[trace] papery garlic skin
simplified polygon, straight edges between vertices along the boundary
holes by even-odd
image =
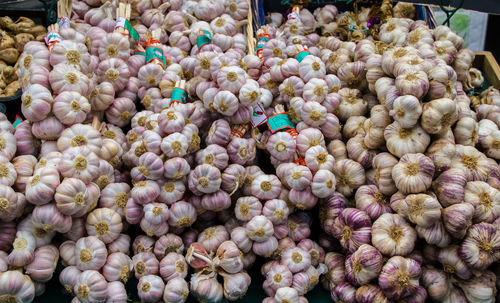
[[[35,295],[35,287],[29,276],[25,275],[18,271],[7,271],[0,273],[0,284],[1,286],[0,291],[2,299],[6,301],[15,302],[33,302]]]
[[[482,181],[469,181],[465,187],[464,202],[469,203],[475,208],[474,212],[473,221],[474,223],[478,223],[482,222],[491,223],[500,215],[500,192],[496,189],[492,187],[488,184]]]
[[[404,95],[406,96],[401,96],[395,99],[392,110],[390,111],[390,115],[404,128],[410,128],[414,127],[417,123],[422,113],[422,107],[420,101],[415,97],[411,95]]]
[[[399,300],[415,293],[419,286],[419,280],[421,273],[421,267],[415,260],[398,256],[394,256],[388,260],[386,264],[383,267],[379,279],[379,285],[389,299]]]
[[[351,255],[346,259],[346,276],[349,282],[353,283],[355,285],[363,285],[369,283],[373,278],[377,277],[382,267],[382,256],[378,250],[371,246],[367,244],[363,244]]]
[[[398,189],[404,193],[417,193],[422,192],[429,188],[431,184],[435,169],[432,160],[422,154],[418,153],[419,154],[406,154],[401,158],[399,163],[395,165],[392,172],[392,176]]]
[[[426,133],[424,129],[417,125],[411,129],[407,129],[403,128],[398,122],[394,122],[387,126],[384,131],[384,137],[386,141],[386,146],[389,151],[394,155],[401,157],[408,153],[423,153],[426,149],[430,142],[430,136]]]
[[[488,223],[481,223],[470,226],[466,236],[460,247],[460,256],[465,263],[472,268],[481,270],[485,269],[500,258],[500,254],[498,248],[500,244],[500,234],[497,227]]]
[[[405,256],[413,251],[416,239],[416,232],[404,219],[404,218],[397,214],[383,214],[373,223],[371,236],[373,245],[384,255],[393,256],[397,255],[401,256]]]

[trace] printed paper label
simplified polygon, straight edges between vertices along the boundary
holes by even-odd
[[[172,92],[171,99],[171,105],[173,102],[177,102],[185,104],[187,99],[187,94],[185,90],[181,88],[175,87]]]
[[[280,113],[272,116],[268,118],[267,123],[269,128],[272,133],[274,133],[280,130],[292,129],[296,128],[286,113]]]
[[[250,121],[253,127],[254,128],[255,128],[264,123],[268,120],[267,114],[266,114],[264,109],[261,104],[257,103],[253,106],[253,113]]]

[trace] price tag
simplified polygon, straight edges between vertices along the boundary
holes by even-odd
[[[198,50],[201,50],[203,46],[207,45],[212,43],[212,37],[211,33],[205,30],[203,30],[201,31],[205,34],[201,34],[197,37],[196,41],[198,48]]]
[[[269,128],[272,133],[276,133],[277,131],[289,129],[294,129],[295,127],[293,123],[290,119],[286,113],[278,113],[268,118],[267,123],[267,124]]]
[[[58,24],[60,29],[69,28],[70,28],[70,19],[68,17],[64,16],[60,18],[57,21]]]
[[[162,49],[152,46],[151,46],[146,49],[145,57],[146,55],[146,64],[149,63],[156,61],[164,70],[166,67],[166,57],[165,57]]]
[[[254,129],[255,128],[256,128],[264,123],[268,120],[268,117],[264,109],[261,104],[257,103],[253,106],[253,113],[250,121]]]
[[[185,90],[181,88],[177,87],[175,87],[172,92],[171,99],[171,104],[175,103],[173,102],[185,104],[187,99],[187,94]]]
[[[287,18],[289,19],[287,20],[297,19],[299,21],[301,20],[299,14],[295,12],[290,12],[292,13],[288,14]]]
[[[305,50],[300,52],[295,55],[295,58],[299,63],[302,62],[303,59],[311,53],[307,50]]]
[[[23,122],[23,121],[18,114],[17,116],[16,114],[15,121],[12,123],[14,128],[16,128],[19,124]]]
[[[139,40],[139,35],[135,29],[131,26],[130,21],[123,17],[118,17],[116,21],[115,28],[115,29],[120,27],[125,29],[128,31],[128,35],[134,39],[137,43]]]
[[[48,32],[44,38],[44,40],[49,49],[55,44],[61,41],[62,41],[62,37],[56,32]]]

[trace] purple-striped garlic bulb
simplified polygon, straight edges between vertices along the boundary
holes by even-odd
[[[13,221],[17,215],[19,203],[18,196],[14,190],[10,187],[2,184],[0,187],[0,219],[5,222]]]
[[[402,216],[395,214],[386,213],[381,215],[373,224],[371,232],[372,242],[375,247],[383,254],[389,256],[393,256],[397,255],[401,256],[405,256],[413,251],[416,239],[416,231],[406,222]]]
[[[263,242],[269,239],[274,233],[273,226],[272,222],[266,217],[262,215],[260,215],[252,218],[245,226],[249,238],[257,242]]]
[[[225,241],[229,240],[229,234],[226,230],[224,226],[220,225],[215,225],[217,226],[209,227],[204,230],[198,236],[197,242],[199,242],[209,253],[213,252],[215,253],[219,246]]]
[[[163,259],[168,253],[173,252],[180,254],[184,251],[184,246],[183,239],[176,235],[171,233],[169,233],[160,237],[155,243],[154,248],[154,253],[158,259]]]
[[[26,272],[34,281],[41,282],[48,282],[52,277],[54,273],[57,263],[59,256],[59,251],[55,246],[51,245],[48,245],[40,247],[35,250],[34,259],[31,263],[26,266]]]
[[[108,284],[105,279],[98,271],[92,270],[85,270],[79,275],[76,283],[73,290],[76,296],[80,302],[90,302],[101,301],[105,300],[108,296]]]
[[[34,284],[28,276],[23,274],[19,271],[11,270],[13,271],[7,271],[0,273],[0,291],[3,300],[13,302],[33,302],[35,295],[35,288]]]
[[[170,215],[168,221],[168,225],[175,227],[187,227],[192,225],[196,220],[197,216],[196,209],[190,204],[184,201],[178,201],[171,205],[170,210]]]
[[[68,294],[72,294],[73,293],[73,289],[76,284],[78,277],[81,273],[79,269],[74,266],[68,266],[63,269],[59,275],[59,281],[63,286],[65,290]]]
[[[115,91],[116,92],[120,91],[126,87],[128,80],[130,76],[130,71],[126,62],[121,59],[117,58],[111,58],[100,62],[96,71],[96,74],[100,82],[108,82],[112,84]]]
[[[150,180],[140,181],[134,184],[134,187],[131,189],[130,194],[131,198],[137,203],[143,205],[154,201],[158,197],[160,193],[160,189],[158,183],[154,181]]]
[[[369,244],[372,230],[370,217],[368,216],[366,212],[352,208],[345,208],[336,219],[332,230],[333,236],[338,239],[345,250],[353,253],[363,244]]]
[[[335,175],[337,182],[336,187],[337,191],[338,191],[347,197],[351,196],[355,190],[365,183],[365,174],[364,169],[361,164],[352,160],[348,159],[344,159],[336,162],[333,167],[333,172]]]
[[[211,144],[207,146],[207,147],[196,152],[196,162],[198,165],[203,164],[209,164],[214,166],[220,170],[225,169],[228,165],[229,157],[226,150],[221,146],[215,144]]]
[[[99,270],[103,267],[106,262],[107,254],[107,250],[105,244],[95,236],[89,236],[81,238],[77,241],[75,245],[75,249],[76,265],[78,269],[83,271],[90,270]]]
[[[21,267],[30,264],[34,259],[34,252],[36,247],[36,243],[35,239],[31,233],[24,231],[18,231],[12,245],[14,247],[7,258],[8,264],[13,267]]]
[[[99,207],[108,208],[113,210],[121,216],[124,217],[124,210],[127,202],[129,198],[130,186],[126,183],[111,183],[106,186],[101,192],[99,203]]]
[[[230,241],[226,241],[221,243],[217,250],[212,262],[215,267],[219,267],[223,269],[227,273],[231,274],[235,274],[243,270],[243,263],[241,255],[241,252],[238,247],[234,242]]]
[[[249,221],[256,216],[261,215],[262,211],[262,205],[260,201],[256,198],[251,196],[244,196],[246,197],[241,197],[237,199],[235,206],[235,215],[238,220],[245,222]]]
[[[33,122],[40,121],[46,118],[50,112],[53,101],[52,95],[49,90],[45,87],[39,84],[32,84],[25,89],[21,98],[21,110],[23,114],[28,120]]]
[[[296,144],[294,138],[289,133],[285,132],[278,132],[278,133],[271,135],[267,141],[266,148],[271,155],[275,158],[281,161],[285,161],[294,155],[296,150]]]
[[[471,226],[468,231],[466,236],[460,247],[460,257],[470,268],[482,270],[485,269],[494,262],[498,260],[499,257],[497,252],[499,243],[498,239],[499,237],[499,233],[498,229],[495,225],[487,223],[480,223]]]
[[[95,236],[106,244],[110,243],[117,239],[121,232],[123,227],[121,216],[111,208],[97,208],[88,214],[86,221],[86,227],[87,233],[91,236]]]
[[[253,242],[248,236],[245,228],[239,226],[234,228],[231,232],[231,241],[233,241],[243,253],[248,253],[252,248]]]
[[[293,275],[289,268],[285,265],[279,264],[273,264],[266,274],[266,280],[269,286],[275,291],[282,287],[292,287]]]
[[[170,205],[175,202],[181,200],[186,190],[184,183],[180,181],[175,181],[169,180],[171,181],[159,181],[160,190],[160,194],[157,198],[159,202],[162,202],[168,205]]]
[[[199,300],[204,300],[212,302],[217,302],[222,301],[223,297],[223,288],[221,284],[217,280],[217,276],[216,272],[210,271],[207,273],[201,271],[196,273],[191,276],[190,285],[190,289],[193,295]]]
[[[102,273],[106,280],[111,282],[114,281],[121,281],[126,284],[131,274],[132,268],[132,261],[129,256],[122,252],[114,252],[109,255],[105,264],[102,269]]]
[[[49,77],[50,85],[54,93],[55,94],[59,94],[65,91],[74,91],[79,93],[83,96],[87,96],[90,88],[89,83],[88,77],[81,72],[76,68],[70,65],[61,64],[54,67],[52,71],[49,73]]]
[[[199,195],[213,193],[219,190],[222,181],[221,176],[220,170],[213,166],[209,164],[201,164],[196,167],[189,175],[188,182],[189,187],[192,192]]]
[[[165,286],[163,280],[159,277],[155,275],[145,275],[140,278],[137,285],[138,295],[142,302],[158,302],[162,298],[163,294],[164,286]]]
[[[456,155],[452,159],[451,164],[451,168],[458,168],[462,169],[465,173],[467,181],[487,181],[489,175],[491,171],[491,165],[487,158],[484,154],[480,152],[474,147],[470,146],[456,145]]]
[[[176,278],[180,278],[184,279],[187,275],[188,267],[183,255],[181,255],[175,252],[170,252],[164,257],[162,259],[159,264],[159,271],[160,275],[165,282],[169,281]]]
[[[281,192],[281,183],[278,178],[274,175],[268,175],[262,174],[264,175],[257,176],[253,181],[251,185],[251,189],[252,195],[260,199],[265,200],[269,200],[277,198]]]
[[[223,283],[224,295],[226,299],[231,300],[237,300],[243,298],[247,291],[250,286],[251,278],[245,271],[243,271],[233,274],[225,274],[227,273],[222,274],[224,282]]]
[[[108,282],[108,300],[110,300],[113,302],[126,302],[128,299],[127,293],[125,287],[123,283],[119,281]]]
[[[297,273],[307,269],[307,268],[311,266],[311,257],[309,253],[301,248],[296,247],[294,248],[285,249],[282,254],[281,260],[281,264],[287,266],[292,273]]]
[[[58,210],[65,215],[71,216],[82,210],[87,208],[86,201],[86,196],[85,196],[87,188],[85,183],[79,179],[75,178],[65,178],[56,189],[54,197],[56,204]]]
[[[256,155],[256,141],[251,138],[246,139],[246,138],[233,137],[230,141],[226,148],[231,162],[237,164],[243,165],[251,163],[255,159]]]
[[[68,232],[71,228],[72,222],[72,218],[63,214],[57,210],[55,203],[45,204],[46,205],[37,206],[33,209],[32,216],[32,220],[34,228],[40,228],[48,232],[56,231],[62,233]]]
[[[432,160],[424,155],[419,153],[415,154],[406,154],[400,159],[399,163],[394,166],[392,172],[392,176],[398,189],[404,194],[413,193],[418,193],[423,192],[428,189],[431,185],[434,174],[435,168]]]
[[[314,195],[319,198],[325,198],[329,196],[335,192],[336,186],[336,179],[334,174],[329,170],[324,169],[320,169],[315,173],[311,183],[311,190]]]
[[[49,202],[53,199],[55,192],[60,183],[60,179],[59,172],[56,168],[50,167],[46,167],[35,170],[34,174],[28,181],[25,194],[28,201],[29,202],[36,205],[40,205],[45,204]]]
[[[64,91],[57,96],[54,100],[53,107],[53,113],[63,124],[67,125],[71,125],[83,122],[90,111],[91,107],[88,101],[85,97],[81,95],[77,92],[69,91]]]
[[[76,259],[77,257],[75,253],[75,247],[76,243],[73,241],[69,240],[64,242],[59,246],[59,254],[61,258],[61,263],[65,266],[75,266],[76,264]]]
[[[466,235],[467,231],[472,224],[472,221],[474,213],[474,206],[468,203],[457,203],[459,204],[454,204],[447,207],[442,210],[442,220],[445,228],[448,233],[453,237],[458,239],[462,239]]]
[[[134,254],[137,254],[143,252],[153,252],[155,241],[154,239],[148,236],[144,235],[140,235],[135,238],[135,239],[132,245]]]
[[[500,214],[500,192],[485,182],[481,181],[469,181],[465,187],[464,202],[471,204],[474,208],[473,223],[479,223],[484,222],[491,223],[497,219]]]
[[[134,273],[136,278],[140,278],[147,275],[156,275],[159,270],[159,263],[155,256],[152,252],[141,252],[133,256],[132,261]]]
[[[461,203],[464,199],[465,189],[467,182],[466,176],[462,169],[456,168],[452,168],[447,170],[440,174],[438,178],[434,181],[433,186],[434,192],[437,196],[440,203],[444,206],[450,206],[454,204]]]
[[[424,194],[410,194],[399,204],[394,206],[395,210],[402,216],[418,226],[423,227],[428,227],[432,225],[436,222],[441,219],[441,211],[442,207],[437,199],[431,196]]]
[[[392,170],[394,166],[398,163],[397,159],[389,153],[380,153],[373,158],[372,165],[376,172],[376,178],[377,186],[381,193],[385,195],[391,195],[398,191],[392,178]]]
[[[63,177],[73,177],[78,178],[87,184],[89,183],[97,177],[99,173],[99,160],[98,156],[91,151],[90,148],[83,146],[73,147],[65,150],[62,156],[59,168]]]
[[[389,204],[388,198],[382,194],[380,190],[374,185],[364,185],[359,187],[355,195],[356,204],[356,208],[365,211],[369,215],[372,220],[376,220],[379,216],[385,213],[391,213],[392,210]]]
[[[365,285],[378,276],[383,264],[382,256],[378,250],[372,246],[368,244],[363,244],[351,255],[347,257],[346,262],[346,277],[351,284],[356,285]]]
[[[378,279],[381,288],[388,299],[399,300],[412,295],[419,289],[419,281],[422,271],[419,263],[412,259],[399,256],[394,256],[389,259],[383,267]]]
[[[262,214],[266,217],[275,225],[286,223],[290,212],[290,210],[286,202],[280,199],[273,199],[265,202],[265,203],[262,209]]]
[[[169,303],[184,303],[188,297],[189,291],[189,287],[185,279],[181,278],[173,278],[166,283],[163,295],[164,302]]]

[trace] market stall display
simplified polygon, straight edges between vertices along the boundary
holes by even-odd
[[[158,1],[154,0],[126,2],[88,0],[59,3],[59,22],[49,26],[43,41],[28,41],[16,61],[24,121],[15,127],[0,115],[0,279],[0,302],[30,302],[46,291],[45,283],[56,278],[75,302],[128,302],[131,280],[140,302],[185,302],[189,296],[200,302],[235,301],[244,297],[255,278],[248,273],[252,266],[260,265],[266,302],[308,302],[308,293],[318,286],[328,290],[333,302],[495,302],[500,255],[500,198],[499,91],[485,82],[493,71],[473,67],[475,53],[463,47],[463,39],[443,25],[430,29],[424,21],[415,21],[413,5],[384,1],[379,5],[340,14],[333,4],[311,11],[295,4],[288,15],[270,14],[268,24],[258,29],[253,38],[251,4],[246,0]]]

